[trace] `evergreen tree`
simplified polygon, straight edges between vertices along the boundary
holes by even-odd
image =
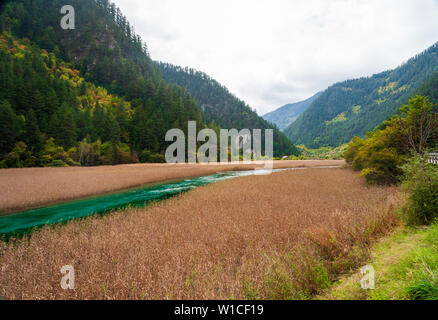
[[[26,118],[25,131],[23,139],[27,146],[31,146],[35,151],[40,151],[42,147],[42,143],[41,134],[35,114],[32,109],[30,109]]]
[[[2,100],[4,101],[0,101],[0,146],[0,155],[4,155],[11,151],[13,147],[16,142],[18,134],[18,124],[17,117],[10,105],[8,101]]]
[[[75,119],[72,112],[66,103],[63,103],[59,109],[55,112],[50,121],[49,126],[49,131],[50,137],[54,138],[57,145],[64,147],[66,149],[70,148],[74,146],[77,140],[77,136]]]

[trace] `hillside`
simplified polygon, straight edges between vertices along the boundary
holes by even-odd
[[[335,84],[329,88],[290,126],[285,131],[286,135],[296,144],[303,144],[311,148],[318,148],[322,146],[338,146],[350,141],[354,136],[364,136],[366,132],[370,131],[396,112],[401,105],[406,103],[419,87],[438,70],[438,45],[437,43],[424,52],[418,55],[396,69],[380,73],[368,78],[355,79]]]
[[[40,48],[26,40],[17,40],[5,31],[0,37],[0,108],[2,116],[0,123],[0,133],[2,137],[0,147],[0,167],[14,167],[68,165],[91,165],[129,163],[141,160],[148,161],[154,159],[145,159],[145,153],[159,159],[158,154],[162,148],[154,133],[155,128],[146,118],[145,111],[137,100],[132,103],[117,95],[109,92],[104,88],[85,81],[71,63],[67,63],[54,54]],[[185,121],[195,116],[201,117],[201,113],[192,98],[185,94],[185,105],[174,105],[186,111]],[[182,94],[181,89],[174,88],[172,92],[176,95]]]
[[[34,0],[14,1],[10,0],[2,3],[0,17],[0,31],[7,32],[17,39],[29,39],[31,44],[47,51],[67,63],[71,63],[73,68],[78,70],[78,75],[94,85],[99,86],[131,103],[133,111],[130,113],[131,127],[129,134],[125,136],[133,154],[163,154],[168,144],[164,138],[167,131],[173,128],[187,129],[187,120],[195,120],[198,124],[198,128],[206,127],[203,111],[199,107],[198,102],[188,95],[183,87],[173,84],[169,85],[162,77],[157,67],[148,54],[147,46],[137,34],[118,8],[108,0],[73,0],[68,3],[75,8],[76,30],[62,30],[59,25],[61,16],[60,9],[65,3],[59,0],[48,1],[42,0]],[[277,134],[273,153],[277,156],[292,154],[296,150],[286,137]],[[217,117],[216,130],[221,118]],[[49,118],[53,115],[48,113]]]
[[[262,117],[269,122],[276,125],[280,130],[284,130],[294,122],[295,122],[298,117],[317,99],[322,95],[321,91],[310,98],[306,100],[294,103],[288,104],[279,108],[274,111],[267,114]]]
[[[3,31],[9,31],[18,38],[27,38],[42,48],[53,52],[59,57],[68,62],[75,62],[82,74],[86,75],[86,79],[105,86],[114,93],[125,95],[129,98],[137,98],[146,93],[152,95],[163,83],[153,63],[148,54],[146,45],[139,36],[135,34],[134,29],[116,6],[108,0],[73,0],[68,3],[75,8],[75,30],[63,30],[60,26],[61,13],[60,8],[65,5],[65,1],[57,0],[48,1],[44,0],[26,0],[20,1],[8,0],[5,4],[0,16],[0,25]],[[149,88],[145,92],[142,88]]]
[[[84,165],[113,164],[142,161],[163,161],[163,154],[167,147],[164,136],[169,129],[177,127],[185,129],[189,120],[196,120],[201,128],[206,124],[196,101],[189,96],[183,88],[168,84],[163,80],[147,52],[146,47],[117,8],[107,1],[70,1],[76,11],[76,30],[62,30],[59,25],[61,1],[25,1],[2,2],[0,17],[0,29],[2,33],[2,52],[0,56],[1,76],[0,104],[13,124],[11,128],[5,120],[2,129],[8,132],[7,141],[2,141],[1,160],[7,159],[7,166],[61,165],[74,162],[67,161],[75,150],[87,150],[87,161],[78,156],[77,162]],[[49,159],[43,159],[47,148],[59,151]],[[72,153],[65,153],[72,148]]]
[[[243,101],[239,99],[229,92],[228,89],[204,73],[188,68],[184,68],[165,63],[157,63],[162,76],[167,82],[181,86],[187,89],[191,96],[199,102],[207,123],[228,129],[235,128],[240,130],[244,128],[253,129],[274,129],[274,155],[278,157],[284,155],[295,155],[299,154],[298,150],[291,143],[284,134],[280,132],[277,128],[262,118]]]
[[[429,101],[435,105],[437,108],[438,106],[438,72],[437,72],[421,85],[416,92],[416,94],[428,97]]]

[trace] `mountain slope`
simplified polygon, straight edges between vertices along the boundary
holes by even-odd
[[[207,123],[212,123],[226,129],[230,129],[235,128],[240,130],[244,128],[253,129],[274,129],[274,155],[278,157],[285,155],[297,155],[299,153],[295,146],[287,139],[287,137],[271,124],[259,116],[244,102],[233,95],[226,88],[204,73],[192,69],[179,67],[166,63],[157,63],[162,76],[166,81],[183,87],[199,102]]]
[[[435,105],[435,107],[438,107],[438,72],[437,72],[422,84],[416,92],[416,94],[428,97],[429,101]]]
[[[271,123],[276,125],[280,130],[284,130],[296,120],[312,103],[322,95],[321,91],[310,98],[303,101],[285,105],[285,106],[278,108],[278,109],[263,116],[264,119]]]
[[[62,30],[59,25],[61,17],[60,8],[66,3],[61,0],[30,0],[16,1],[10,0],[2,3],[0,18],[0,27],[2,31],[8,31],[18,38],[28,38],[33,43],[74,65],[86,81],[105,88],[110,92],[132,102],[134,111],[135,126],[143,127],[140,137],[129,136],[137,141],[133,142],[134,151],[139,153],[145,150],[163,153],[168,144],[163,137],[169,129],[177,127],[186,130],[188,120],[198,121],[198,128],[206,127],[202,111],[194,100],[186,94],[186,89],[174,84],[170,85],[163,79],[156,65],[149,56],[146,46],[117,7],[108,0],[73,0],[68,3],[75,8],[76,30]],[[234,110],[230,117],[234,121],[249,128],[256,127],[265,128],[264,121],[257,118],[249,108],[243,107]],[[275,133],[274,153],[278,156],[296,153],[296,149],[284,135]],[[221,116],[215,115],[216,125],[228,127],[229,122],[221,120]],[[209,117],[210,113],[206,110],[205,115]]]
[[[115,5],[105,0],[73,0],[68,3],[76,9],[76,30],[63,30],[60,26],[60,9],[66,2],[57,0],[25,0],[2,2],[0,16],[0,30],[5,35],[4,42],[5,53],[1,57],[2,70],[0,75],[3,80],[0,101],[10,112],[10,106],[17,117],[22,120],[24,127],[30,118],[32,126],[40,132],[43,143],[53,137],[62,148],[78,147],[82,138],[87,138],[88,143],[109,143],[113,150],[120,148],[128,150],[119,143],[128,144],[133,155],[164,153],[169,143],[165,141],[165,134],[168,130],[176,127],[186,130],[188,120],[198,121],[199,127],[206,126],[202,112],[195,100],[189,96],[184,88],[174,85],[168,85],[162,78],[148,54],[146,46],[134,32],[133,28]],[[71,125],[71,140],[67,143],[55,138],[56,132],[45,131],[49,122],[55,123],[60,113],[68,114]],[[88,99],[85,82],[104,88],[117,99],[109,98],[116,108],[106,109],[99,115],[101,103],[95,99]],[[72,72],[81,79],[81,84],[70,88],[65,78],[53,81],[53,75],[44,70],[53,68],[54,63],[65,63]],[[87,130],[83,126],[90,126],[96,130],[100,129],[92,120],[97,113],[101,119],[102,126],[111,127],[121,134],[116,137],[106,134],[81,134]],[[14,39],[29,39],[25,44],[25,52],[17,52],[17,48],[13,47]],[[51,58],[46,61],[37,54],[41,49]],[[116,99],[129,102],[130,110],[124,111],[124,103],[119,103]],[[87,97],[87,103],[81,104],[82,95]],[[3,155],[12,150],[10,144],[8,150],[2,150]],[[121,163],[118,158],[112,164]],[[26,98],[30,101],[19,102]]]
[[[418,55],[396,69],[380,73],[368,78],[363,78],[337,83],[329,88],[290,126],[285,131],[286,135],[296,144],[303,144],[311,148],[318,148],[322,146],[338,146],[349,141],[355,136],[364,136],[366,132],[373,130],[378,125],[395,113],[402,104],[406,103],[408,99],[424,81],[431,77],[438,68],[438,45],[437,43],[424,52]]]

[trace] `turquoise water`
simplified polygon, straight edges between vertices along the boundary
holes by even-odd
[[[0,216],[0,237],[7,239],[13,236],[19,236],[31,232],[34,228],[38,228],[48,225],[66,222],[70,220],[82,218],[98,214],[104,214],[118,209],[122,209],[128,207],[144,207],[150,202],[166,199],[201,186],[216,182],[243,176],[255,175],[256,171],[251,170],[249,171],[242,171],[228,172],[163,184],[140,188],[123,192],[100,196],[93,198],[68,202],[37,209],[30,210],[5,216]],[[273,171],[282,171],[283,169]]]

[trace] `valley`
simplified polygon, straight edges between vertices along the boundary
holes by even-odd
[[[241,170],[251,170],[255,168],[263,168],[263,165],[239,164],[220,164],[215,165],[195,164],[142,164],[111,166],[88,167],[80,168],[76,167],[66,168],[31,168],[2,170],[0,176],[0,184],[4,186],[0,200],[0,212],[7,213],[64,201],[77,199],[143,186],[180,180],[188,178],[200,177],[223,172]],[[322,161],[278,161],[274,162],[274,169],[299,168],[308,168],[330,166],[340,166],[344,165],[344,160]]]
[[[338,273],[361,266],[367,259],[367,248],[377,238],[391,231],[396,222],[392,209],[403,199],[394,187],[369,188],[349,169],[309,169],[278,172],[268,176],[247,176],[203,186],[184,194],[142,209],[127,209],[99,217],[93,217],[34,232],[30,239],[1,244],[0,279],[0,294],[8,299],[305,299],[329,285]],[[59,285],[59,265],[74,265],[77,290],[63,290]],[[39,276],[31,281],[32,274]]]
[[[212,1],[199,3],[174,1],[70,0],[67,15],[64,0],[6,0],[0,2],[0,300],[166,300],[173,311],[208,317],[204,300],[227,300],[234,313],[236,300],[280,300],[290,311],[288,300],[438,300],[438,264],[436,243],[438,238],[438,166],[434,160],[438,151],[438,44],[436,40],[437,2],[399,3],[380,15],[387,3],[321,1],[318,5],[285,1],[278,4]],[[195,300],[200,306],[189,306],[175,300]],[[269,311],[261,301],[258,310]],[[127,9],[130,20],[117,5]]]

